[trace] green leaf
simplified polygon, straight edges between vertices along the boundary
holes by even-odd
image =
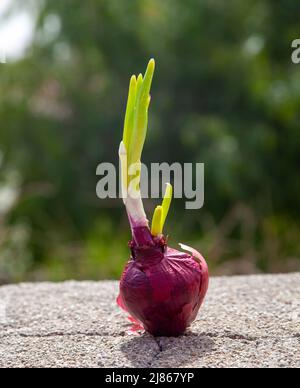
[[[139,162],[140,161],[143,148],[146,136],[147,131],[148,119],[148,109],[150,101],[149,95],[154,72],[155,66],[155,62],[152,58],[149,62],[143,79],[141,75],[138,78],[137,83],[136,102],[135,106],[134,125],[130,140],[129,151],[129,158],[130,164]]]
[[[172,199],[173,192],[173,188],[171,184],[169,183],[167,183],[167,185],[163,201],[162,206],[162,230],[163,230],[166,219],[169,212],[170,207]]]
[[[124,126],[123,138],[123,142],[126,148],[126,150],[128,150],[130,138],[134,125],[134,111],[136,99],[137,83],[136,77],[134,74],[131,78],[129,88],[127,104],[125,117]]]
[[[152,223],[151,232],[152,235],[155,236],[160,235],[162,232],[162,206],[157,206],[154,212]]]

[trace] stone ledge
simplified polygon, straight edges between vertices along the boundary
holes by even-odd
[[[115,300],[118,288],[118,282],[109,281],[97,282],[79,282],[23,284],[0,287],[0,367],[176,367],[300,367],[300,273],[282,275],[261,275],[212,278],[208,295],[197,319],[186,334],[180,338],[153,337],[147,334],[133,336],[125,314],[116,305]]]

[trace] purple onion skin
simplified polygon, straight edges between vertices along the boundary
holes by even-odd
[[[146,245],[138,245],[134,239],[130,244],[132,256],[125,268],[120,281],[120,294],[116,302],[125,310],[131,314],[132,318],[142,324],[145,330],[155,336],[180,336],[195,319],[207,292],[209,280],[208,267],[203,257],[197,252],[196,260],[191,254],[167,247],[165,239],[162,235],[158,238],[152,238],[151,242]]]

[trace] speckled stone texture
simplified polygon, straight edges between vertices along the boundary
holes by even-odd
[[[118,292],[118,283],[113,281],[93,282],[79,282],[24,284],[0,287],[0,367],[172,367],[176,368],[189,367],[300,367],[300,273],[283,275],[264,275],[212,278],[206,302],[201,309],[197,319],[185,335],[178,338],[154,337],[147,334],[133,334],[125,315],[114,302]]]

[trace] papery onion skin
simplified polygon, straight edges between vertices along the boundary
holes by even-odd
[[[142,324],[145,330],[155,336],[177,336],[183,334],[186,329],[195,319],[208,289],[209,278],[207,265],[203,257],[197,252],[198,258],[194,258],[191,254],[179,251],[168,247],[163,236],[153,239],[153,246],[146,245],[142,246],[136,245],[133,240],[130,244],[132,255],[124,270],[120,283],[120,292],[117,303],[124,309],[129,312],[134,319]]]

